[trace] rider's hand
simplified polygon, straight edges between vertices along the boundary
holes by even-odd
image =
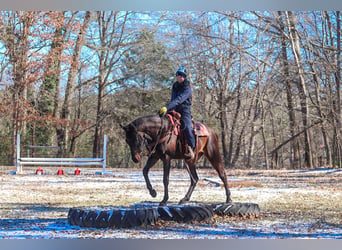
[[[165,107],[162,107],[159,112],[159,113],[161,116],[165,115],[167,111],[167,107],[163,106]]]

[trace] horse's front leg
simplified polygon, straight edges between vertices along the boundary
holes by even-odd
[[[162,158],[163,164],[163,175],[164,193],[164,197],[162,201],[160,202],[160,206],[165,206],[169,198],[168,191],[169,180],[170,168],[170,162],[171,160],[169,156],[167,155],[166,155]]]
[[[152,197],[156,197],[157,193],[153,188],[149,179],[149,178],[148,174],[150,169],[159,159],[158,157],[151,157],[153,156],[149,157],[146,164],[143,169],[143,174],[147,188],[148,189],[150,194]]]

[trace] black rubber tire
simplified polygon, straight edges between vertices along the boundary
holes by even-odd
[[[98,216],[95,220],[94,224],[96,228],[104,228],[108,227],[109,223],[109,219],[110,213],[109,213],[105,211],[101,211]]]
[[[198,222],[208,220],[215,214],[221,216],[257,217],[260,215],[260,209],[257,203],[212,203],[208,204],[204,203],[197,203],[194,205],[187,205],[169,204],[166,206],[162,206],[152,203],[141,203],[139,204],[135,204],[130,207],[124,208],[121,207],[107,210],[86,210],[78,208],[70,208],[68,215],[68,224],[83,227],[106,228],[128,228],[144,226],[155,224],[157,222],[158,218],[165,221],[187,222],[198,221]]]
[[[194,210],[195,213],[197,213],[197,221],[202,221],[208,219],[206,218],[211,218],[214,214],[214,213],[211,207],[207,206],[201,206]]]
[[[75,219],[77,212],[78,214],[77,209],[71,208],[70,210],[69,208],[68,217],[68,223],[73,226],[74,225],[76,225],[76,222],[74,221],[74,217]]]
[[[169,214],[171,214],[171,216],[168,216],[165,220],[172,221],[181,222],[185,222],[185,212],[183,208],[179,206],[161,206],[163,207],[158,207],[158,212],[160,213],[161,210],[168,210]],[[159,218],[163,220],[165,219],[164,218],[164,217],[160,215]]]
[[[198,222],[210,219],[214,214],[212,209],[210,205],[201,204],[201,205],[196,204],[194,205],[191,204],[181,205],[173,203],[170,203],[165,206],[161,206],[157,203],[151,202],[144,202],[140,203],[131,205],[134,207],[149,207],[156,208],[158,212],[159,219],[166,221],[187,222],[198,221]]]
[[[75,225],[81,226],[82,227],[84,226],[83,221],[83,217],[85,212],[82,210],[77,210],[77,213],[74,214],[75,218],[74,216],[74,221]]]
[[[112,215],[109,220],[109,223],[108,227],[122,228],[122,215],[121,210],[114,210],[112,214]]]
[[[99,215],[99,212],[95,211],[84,211],[82,217],[82,224],[79,226],[86,227],[94,227],[94,225],[96,222]]]
[[[258,217],[260,214],[260,209],[258,205],[259,204],[251,203],[241,203],[237,202],[235,203],[220,203],[212,204],[212,208],[214,213],[220,216],[230,216],[249,217]]]
[[[166,221],[172,221],[173,219],[173,213],[171,212],[169,207],[165,206],[166,207],[159,207],[157,211],[158,211],[158,217],[163,220]]]
[[[157,223],[158,218],[158,214],[156,208],[123,208],[121,207],[108,210],[89,210],[70,208],[68,215],[68,223],[71,225],[83,227],[106,228],[127,228],[145,226]]]

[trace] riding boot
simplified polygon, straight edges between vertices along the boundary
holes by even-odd
[[[188,151],[188,152],[184,154],[185,158],[188,159],[194,159],[195,157],[195,155],[192,148],[190,148],[192,147],[188,145],[187,147]]]

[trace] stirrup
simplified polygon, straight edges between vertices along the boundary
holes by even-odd
[[[184,155],[186,159],[194,159],[195,157],[195,155],[192,148],[189,146],[187,146],[188,151],[189,152],[184,154]]]

